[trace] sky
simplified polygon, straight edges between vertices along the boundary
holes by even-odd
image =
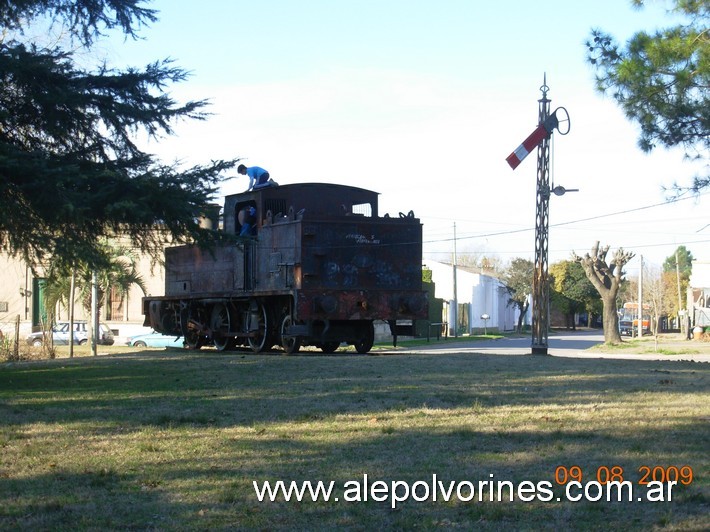
[[[638,30],[653,31],[675,22],[667,1],[659,0],[638,11],[625,0],[570,1],[392,0],[157,0],[147,5],[158,10],[158,21],[141,30],[138,42],[115,37],[103,46],[108,63],[114,66],[141,66],[168,57],[191,74],[188,80],[167,89],[177,101],[209,99],[209,120],[178,124],[173,136],[149,142],[145,149],[166,161],[179,160],[186,165],[203,164],[216,159],[242,158],[245,164],[265,167],[278,183],[323,182],[347,184],[380,192],[380,214],[412,211],[423,222],[424,258],[448,262],[456,256],[493,257],[505,263],[517,257],[535,260],[536,157],[532,154],[514,171],[504,160],[536,127],[541,86],[546,79],[552,110],[564,106],[571,118],[569,135],[552,134],[552,184],[580,190],[550,199],[549,264],[589,252],[595,242],[637,253],[626,269],[628,276],[636,276],[641,255],[648,268],[657,268],[682,244],[698,259],[710,260],[710,199],[704,194],[669,203],[668,186],[689,184],[700,168],[684,160],[681,150],[656,149],[648,155],[637,148],[638,128],[627,120],[612,99],[594,91],[594,73],[586,61],[585,41],[593,28],[602,28],[623,43]],[[245,191],[248,179],[233,172],[220,191],[222,195]]]

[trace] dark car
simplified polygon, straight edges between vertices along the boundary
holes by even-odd
[[[69,321],[60,321],[55,324],[52,329],[52,336],[54,345],[69,345]],[[86,321],[74,321],[74,343],[77,345],[85,345],[88,341],[88,326]],[[111,329],[104,323],[100,323],[97,343],[100,345],[114,345],[114,338]],[[35,346],[42,346],[44,339],[44,333],[41,331],[30,334],[26,339],[28,344]]]

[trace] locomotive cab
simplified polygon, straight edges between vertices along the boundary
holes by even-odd
[[[264,188],[254,191],[231,195],[225,198],[224,217],[224,225],[225,231],[239,235],[242,225],[239,220],[240,213],[248,206],[254,207],[257,212],[259,227],[267,220],[272,221],[296,213],[307,214],[309,218],[322,218],[350,216],[378,217],[378,193],[360,188],[333,184],[303,183]]]

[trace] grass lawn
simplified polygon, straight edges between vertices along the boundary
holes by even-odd
[[[656,336],[645,336],[641,338],[622,337],[622,343],[614,345],[606,344],[600,344],[590,349],[590,352],[598,351],[602,352],[624,354],[660,354],[671,355],[694,354],[710,354],[710,337],[706,336],[700,339],[687,340],[682,334],[676,333],[667,333]]]
[[[0,529],[64,530],[89,529],[407,529],[411,528],[514,529],[668,529],[693,530],[710,529],[710,364],[488,355],[279,356],[232,353],[145,350],[137,354],[119,354],[0,365]],[[346,502],[346,491],[364,480],[432,483],[434,473],[445,488],[455,481],[464,499],[470,496],[468,481],[476,487],[474,500],[433,500],[384,501]],[[617,466],[634,487],[633,502],[568,502],[554,474],[577,473],[577,466],[587,483]],[[335,481],[332,495],[340,501],[258,502],[252,482]],[[485,489],[479,502],[478,481],[552,482],[551,500],[511,501],[491,501]],[[693,481],[673,488],[671,502],[637,502],[646,490],[638,483],[647,468],[673,472],[672,466],[692,468]],[[422,499],[426,487],[420,483],[416,494]]]

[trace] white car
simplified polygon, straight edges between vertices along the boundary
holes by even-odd
[[[60,321],[55,324],[52,329],[52,336],[54,345],[69,345],[69,321]],[[74,321],[74,344],[79,345],[85,345],[88,341],[88,330],[87,321]],[[104,323],[100,323],[99,327],[98,344],[103,345],[113,345],[114,339],[111,329]],[[43,332],[39,331],[29,335],[26,340],[29,345],[36,346],[42,346],[44,338]]]
[[[150,333],[133,336],[128,338],[127,345],[135,347],[164,347],[183,348],[184,341],[182,337],[173,335],[164,335],[155,331],[150,332]]]

